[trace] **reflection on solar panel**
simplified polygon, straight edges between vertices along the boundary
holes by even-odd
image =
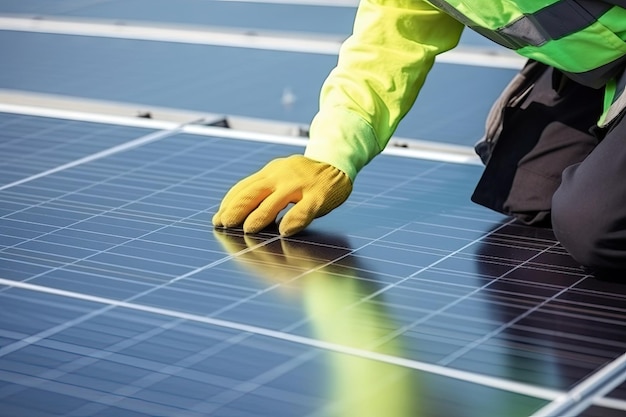
[[[236,230],[213,230],[209,220],[229,185],[274,157],[301,151],[296,145],[221,138],[215,132],[191,134],[185,129],[165,131],[2,113],[2,159],[0,205],[0,417],[32,416],[396,416],[617,416],[625,413],[626,290],[621,284],[597,281],[585,275],[555,240],[550,230],[525,228],[468,202],[481,167],[386,155],[379,157],[362,173],[348,202],[330,215],[315,221],[307,233],[281,240],[272,229],[250,237]]]

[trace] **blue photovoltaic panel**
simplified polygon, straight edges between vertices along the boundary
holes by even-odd
[[[210,222],[224,193],[236,182],[278,156],[303,152],[300,147],[211,136],[6,113],[0,115],[0,417],[193,417],[208,416],[233,417],[370,417],[531,416],[612,417],[625,414],[626,288],[619,282],[599,281],[586,274],[556,241],[551,230],[526,227],[471,203],[469,197],[482,168],[382,154],[362,171],[347,202],[297,236],[279,239],[274,226],[256,235],[243,235],[240,230],[214,230]],[[317,109],[320,84],[336,62],[336,56],[229,47],[2,30],[0,44],[4,59],[0,85],[19,97],[20,90],[307,124]],[[28,1],[0,4],[0,12],[46,15],[99,23],[166,25],[192,30],[215,26],[257,33],[257,29],[307,39],[310,33],[348,35],[354,8],[269,3],[115,0],[86,3]],[[485,114],[515,70],[437,62],[413,110],[403,120],[396,135],[470,146],[482,135]],[[467,30],[460,43],[495,52],[497,48]],[[280,101],[286,87],[297,97],[290,107]]]
[[[167,0],[110,0],[87,3],[76,3],[71,0],[58,0],[54,2],[43,0],[23,0],[19,2],[0,2],[0,13],[15,13],[70,17],[105,19],[112,19],[116,21],[146,22],[150,23],[159,22],[193,25],[197,27],[225,27],[252,30],[279,31],[332,34],[347,36],[351,31],[356,7],[341,7],[310,5],[305,2],[300,4],[290,4],[286,2],[199,1],[195,0],[179,0],[175,3]]]
[[[301,151],[300,147],[187,134],[171,134],[154,142],[59,171],[0,191],[0,285],[0,416],[324,416],[529,416],[608,366],[617,363],[626,349],[624,287],[587,277],[555,240],[550,229],[525,228],[468,201],[481,167],[381,155],[361,173],[349,201],[332,213],[315,221],[305,233],[281,240],[272,227],[260,234],[243,236],[239,230],[213,230],[210,220],[223,195],[234,182],[261,167],[272,158]],[[613,412],[626,403],[619,398],[608,407]],[[103,126],[89,125],[97,133]]]
[[[94,19],[149,24],[173,23],[179,25],[189,25],[196,28],[225,28],[252,31],[258,30],[269,32],[283,31],[308,35],[326,35],[346,37],[351,33],[355,14],[357,1],[353,1],[352,7],[340,7],[325,5],[306,4],[306,2],[255,2],[178,0],[175,4],[167,0],[115,0],[99,1],[89,4],[77,3],[71,0],[59,0],[52,2],[45,0],[23,0],[19,2],[0,2],[0,13],[68,18]],[[493,49],[499,49],[500,47],[469,29],[463,33],[461,44]]]
[[[308,125],[318,108],[320,86],[337,61],[337,56],[300,52],[289,52],[176,43],[165,43],[120,39],[0,31],[0,49],[7,55],[0,76],[0,88],[4,88],[119,102],[139,103],[144,106],[155,106],[248,117]],[[415,106],[399,125],[396,136],[471,146],[483,135],[486,115],[493,101],[517,71],[509,69],[491,68],[462,65],[437,64],[431,72]],[[286,107],[281,100],[286,89],[297,97],[292,105]],[[20,50],[29,50],[31,54],[22,54]],[[110,65],[111,61],[121,65]]]

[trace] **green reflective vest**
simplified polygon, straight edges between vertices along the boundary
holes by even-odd
[[[597,0],[528,0],[506,1],[429,0],[429,2],[452,16],[467,26],[490,39],[525,56],[557,68],[569,74],[570,78],[593,87],[602,87],[626,61],[626,10],[611,3]]]
[[[331,164],[355,178],[360,169],[384,149],[400,121],[412,106],[437,55],[455,47],[459,41],[463,28],[467,26],[526,57],[554,66],[583,84],[601,87],[607,83],[609,92],[617,90],[614,76],[626,61],[626,5],[624,0],[361,0],[356,15],[353,33],[342,45],[337,64],[325,81],[320,94],[320,109],[312,121],[309,140],[305,153],[310,158]],[[605,108],[605,115],[612,102],[626,101],[624,93],[619,98],[608,93]]]

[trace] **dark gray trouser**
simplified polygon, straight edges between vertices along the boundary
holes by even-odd
[[[618,277],[618,273],[626,274],[626,119],[623,114],[614,120],[605,136],[597,146],[582,162],[574,164],[564,170],[560,187],[556,191],[552,200],[552,223],[555,234],[563,246],[578,262],[603,276],[616,275],[610,278],[625,279],[626,275]]]
[[[512,216],[527,224],[552,226],[562,245],[579,263],[591,269],[603,271],[626,271],[626,122],[623,115],[614,119],[607,129],[589,131],[594,127],[601,112],[604,91],[582,86],[566,79],[556,70],[539,64],[539,69],[533,67],[520,96],[516,96],[497,111],[502,111],[496,143],[472,198],[477,203]]]

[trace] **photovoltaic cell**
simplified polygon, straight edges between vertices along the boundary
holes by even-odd
[[[137,128],[115,125],[96,124],[87,122],[64,120],[22,115],[18,116],[0,112],[0,187],[30,176],[115,146],[141,136],[151,133],[150,129]]]
[[[273,158],[302,151],[295,146],[177,133],[144,145],[43,176],[0,191],[0,416],[296,416],[439,416],[532,415],[615,362],[626,351],[624,289],[621,284],[595,280],[583,272],[556,241],[551,230],[525,227],[470,203],[469,197],[481,167],[382,155],[361,172],[349,201],[330,214],[315,221],[307,231],[290,238],[279,238],[273,226],[257,235],[243,235],[240,230],[214,230],[210,220],[227,188]],[[608,396],[615,401],[592,406],[580,415],[594,416],[600,406],[616,413],[626,403],[618,388]],[[33,126],[52,126],[59,120],[33,118]],[[130,131],[120,128],[116,144],[132,139]],[[2,122],[10,126],[24,116],[3,115]],[[104,126],[83,124],[83,136]],[[74,130],[65,133],[70,141]]]
[[[604,407],[592,406],[583,412],[579,417],[620,417],[624,415],[624,410],[618,410]]]

